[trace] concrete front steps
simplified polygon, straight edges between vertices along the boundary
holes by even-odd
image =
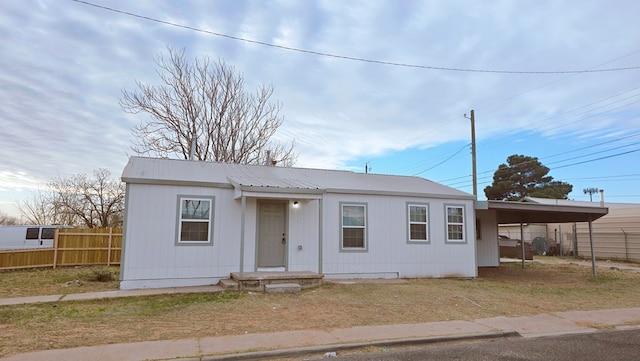
[[[264,292],[271,293],[282,293],[297,292],[303,289],[318,287],[322,285],[323,279],[323,275],[318,273],[308,271],[288,272],[280,271],[276,272],[270,271],[265,272],[237,272],[231,273],[230,278],[221,280],[218,284],[223,288],[235,290]]]

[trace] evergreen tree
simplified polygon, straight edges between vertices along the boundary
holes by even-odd
[[[550,169],[542,164],[537,157],[532,157],[514,154],[507,158],[507,164],[501,164],[493,175],[493,184],[484,189],[487,199],[494,200],[499,200],[516,201],[528,196],[544,198],[563,199],[567,199],[567,195],[572,191],[573,186],[567,183],[558,181],[554,181],[552,177],[548,175]]]

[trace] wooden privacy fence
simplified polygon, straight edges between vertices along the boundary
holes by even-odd
[[[48,267],[86,265],[119,265],[121,257],[122,237],[122,228],[111,228],[101,229],[97,228],[73,229],[62,228],[55,231],[53,248],[43,248],[0,251],[0,270],[14,269]]]

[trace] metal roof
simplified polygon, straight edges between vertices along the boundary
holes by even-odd
[[[532,197],[526,197],[522,199],[521,198],[520,202],[529,202],[542,204],[561,205],[580,206],[593,207],[602,206],[602,204],[610,209],[617,208],[615,209],[624,208],[640,208],[640,204],[636,203],[629,203],[609,202],[597,200],[592,202],[586,201],[579,201],[563,199],[555,199]]]
[[[474,195],[419,177],[357,173],[349,171],[314,169],[257,165],[248,165],[198,161],[153,158],[131,157],[122,174],[122,180],[127,183],[150,184],[175,184],[226,187],[242,190],[294,193],[322,193],[326,192],[341,193],[415,196],[456,199],[475,199]]]
[[[586,222],[593,221],[607,214],[609,208],[596,206],[543,204],[530,202],[515,202],[490,200],[488,201],[477,201],[475,207],[477,211],[488,210],[495,210],[497,215],[497,224],[538,223],[557,223]]]

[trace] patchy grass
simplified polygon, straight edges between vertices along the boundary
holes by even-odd
[[[326,330],[356,326],[455,320],[470,320],[488,317],[530,315],[560,311],[631,307],[640,307],[640,274],[602,269],[596,279],[592,277],[590,268],[574,265],[553,265],[531,264],[522,270],[519,265],[505,264],[499,268],[481,269],[478,279],[412,279],[405,283],[386,283],[327,284],[322,287],[293,294],[273,294],[232,292],[166,295],[0,307],[0,357],[12,354],[52,348],[63,348],[112,343],[173,339],[308,329]],[[61,274],[57,269],[35,273],[41,278],[47,278],[51,284],[41,280],[35,283],[46,289],[60,290],[58,284],[83,277]],[[29,295],[35,292],[13,287],[11,294]],[[86,285],[108,287],[110,283],[86,282],[80,289]],[[19,271],[28,278],[35,277],[30,271]],[[90,269],[76,269],[82,275]],[[2,272],[2,293],[6,283]],[[12,275],[16,281],[20,275]]]
[[[29,296],[62,294],[81,293],[112,290],[117,290],[119,286],[119,266],[84,266],[82,267],[59,267],[55,269],[46,268],[8,271],[0,271],[0,298],[24,297]]]

